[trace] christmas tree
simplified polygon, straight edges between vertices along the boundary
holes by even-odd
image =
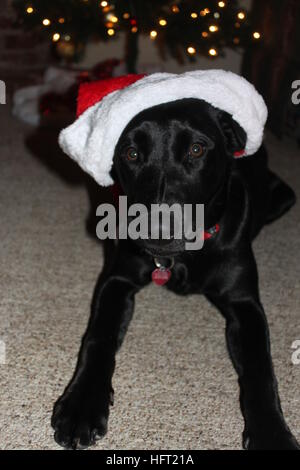
[[[75,60],[79,58],[88,42],[95,40],[107,41],[116,38],[120,32],[126,32],[126,58],[128,72],[134,72],[138,53],[138,40],[139,34],[145,34],[149,36],[149,40],[155,41],[162,55],[170,54],[182,63],[188,57],[191,61],[197,54],[214,58],[224,54],[224,48],[246,48],[250,42],[258,43],[261,38],[259,33],[251,23],[251,18],[246,11],[240,8],[237,0],[218,1],[210,0],[201,1],[197,0],[88,0],[13,0],[17,13],[17,23],[21,26],[35,31],[48,38],[58,56]]]

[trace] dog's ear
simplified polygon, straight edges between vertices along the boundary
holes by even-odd
[[[230,114],[224,111],[220,111],[218,114],[218,119],[222,133],[223,133],[225,143],[225,147],[228,154],[232,156],[237,152],[242,152],[245,148],[247,139],[247,135],[243,128],[232,118]]]

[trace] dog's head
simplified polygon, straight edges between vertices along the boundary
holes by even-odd
[[[59,142],[64,151],[101,185],[107,186],[119,181],[130,203],[143,203],[149,211],[151,204],[164,203],[169,207],[175,204],[182,206],[203,203],[205,207],[205,220],[206,228],[218,222],[212,209],[217,207],[222,199],[218,194],[226,181],[234,152],[244,150],[245,155],[253,155],[262,143],[264,125],[267,117],[267,109],[263,100],[252,85],[240,76],[224,70],[200,70],[177,74],[159,73],[146,76],[130,75],[84,84],[79,88],[77,120],[60,133]],[[153,240],[151,231],[151,239],[142,243],[153,251],[153,241],[157,250],[170,251],[181,251],[186,241],[175,236],[169,240]],[[191,224],[195,223],[193,217],[189,217]]]
[[[246,140],[246,133],[226,112],[218,110],[206,102],[198,99],[183,99],[150,108],[140,113],[133,118],[122,133],[115,150],[113,171],[115,179],[119,180],[129,204],[142,203],[150,210],[152,204],[164,203],[170,206],[175,203],[183,207],[184,204],[205,204],[205,226],[213,215],[209,212],[215,210],[214,202],[218,193],[225,187],[233,157],[233,153],[244,148]],[[184,239],[175,239],[171,236],[168,240],[152,239],[149,233],[149,239],[139,241],[147,251],[155,255],[169,255],[184,251]]]

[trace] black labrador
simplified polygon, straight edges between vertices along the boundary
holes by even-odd
[[[120,240],[107,268],[101,275],[95,290],[88,327],[82,343],[77,366],[73,378],[55,405],[52,420],[56,442],[67,448],[87,448],[106,433],[110,405],[113,401],[112,378],[115,366],[115,358],[133,314],[135,294],[151,281],[154,256],[162,260],[174,260],[171,277],[165,286],[177,294],[202,293],[215,305],[226,319],[226,337],[229,353],[238,376],[241,409],[245,422],[242,445],[246,449],[300,449],[286,423],[282,411],[271,358],[268,325],[259,294],[257,269],[251,243],[262,227],[283,215],[295,202],[295,192],[268,169],[266,151],[263,145],[256,154],[245,158],[233,158],[233,153],[245,147],[246,134],[229,114],[218,110],[202,100],[185,99],[152,107],[140,113],[127,126],[116,145],[112,175],[120,184],[130,204],[138,202],[148,206],[157,202],[188,204],[205,203],[205,229],[218,225],[220,230],[204,242],[203,248],[197,251],[186,251],[181,240]]]

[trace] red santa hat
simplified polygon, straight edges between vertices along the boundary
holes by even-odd
[[[243,154],[250,155],[256,152],[262,143],[264,126],[267,118],[267,109],[263,99],[253,86],[245,79],[231,72],[222,70],[190,71],[182,74],[158,73],[150,75],[129,75],[81,85],[79,92],[77,113],[78,117],[74,123],[60,132],[59,143],[63,150],[73,159],[102,186],[108,186],[114,183],[109,172],[112,166],[115,147],[123,131],[132,118],[142,111],[156,105],[186,98],[196,98],[206,101],[215,107],[225,111],[245,130],[247,137],[246,145]]]

